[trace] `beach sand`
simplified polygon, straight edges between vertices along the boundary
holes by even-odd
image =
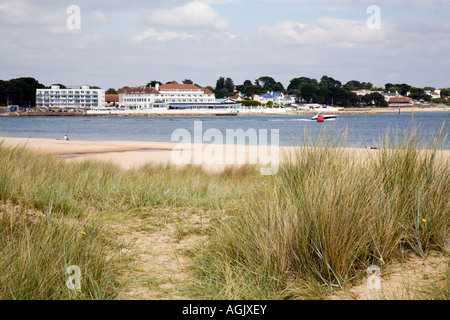
[[[265,159],[269,157],[274,160],[271,156],[270,150],[261,155],[262,149],[255,146],[235,146],[202,144],[182,144],[167,142],[118,141],[89,141],[40,139],[34,138],[9,138],[0,138],[5,145],[10,147],[25,146],[44,155],[61,156],[69,161],[79,161],[90,159],[109,161],[125,169],[136,168],[149,163],[158,164],[170,164],[179,165],[188,164],[201,165],[206,169],[215,170],[224,168],[228,165],[252,164],[261,163],[260,159]],[[229,156],[234,153],[234,157]]]
[[[240,145],[184,144],[165,142],[125,141],[85,141],[71,140],[67,141],[61,140],[30,138],[9,138],[0,138],[5,145],[10,147],[25,146],[44,155],[60,156],[68,161],[81,161],[89,159],[111,162],[125,169],[138,168],[147,164],[167,164],[180,165],[189,164],[200,165],[208,171],[219,171],[229,166],[248,164],[259,164],[263,168],[271,168],[276,169],[279,163],[288,160],[293,153],[298,152],[302,148],[289,146],[285,147],[272,147],[263,148],[256,146]],[[353,148],[341,148],[342,152],[346,152],[351,154],[361,161],[379,151],[375,149]],[[450,150],[445,150],[438,153],[445,159],[450,157]]]

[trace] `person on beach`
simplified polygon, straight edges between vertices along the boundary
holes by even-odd
[[[68,141],[69,139],[67,135],[65,135],[64,138],[65,141]]]

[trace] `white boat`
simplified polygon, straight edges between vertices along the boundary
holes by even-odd
[[[325,115],[319,113],[312,117],[312,120],[317,120],[319,115],[322,115],[325,121],[326,120],[333,119],[337,118],[337,115],[331,115],[333,114]]]

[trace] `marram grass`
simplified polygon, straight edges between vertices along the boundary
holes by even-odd
[[[121,253],[121,244],[108,224],[122,221],[125,213],[152,215],[155,207],[176,208],[202,208],[207,210],[220,211],[226,205],[232,204],[245,194],[257,176],[252,167],[228,168],[220,173],[210,174],[197,167],[187,167],[180,169],[169,166],[148,165],[138,170],[123,170],[110,163],[90,161],[69,163],[63,159],[40,155],[23,147],[10,148],[0,143],[0,299],[119,299],[126,283],[121,278],[126,264]],[[69,276],[66,272],[67,267],[73,265],[80,267],[82,275],[81,292],[68,290],[66,283]]]
[[[382,147],[378,150],[370,150],[364,155],[340,148],[333,139],[317,148],[317,142],[306,146],[293,155],[287,163],[282,164],[277,175],[264,181],[266,187],[254,191],[252,195],[242,201],[240,206],[215,225],[207,245],[202,247],[202,258],[197,260],[197,269],[202,280],[201,286],[213,299],[289,299],[322,298],[339,288],[348,288],[353,281],[365,273],[368,266],[376,265],[381,268],[395,258],[401,258],[403,250],[413,250],[419,257],[425,257],[431,249],[447,254],[450,205],[450,170],[448,157],[438,157],[438,150],[445,141],[442,134],[432,143],[430,150],[420,150],[424,143],[414,128],[394,145],[390,139],[381,142]]]
[[[325,298],[336,289],[346,288],[363,275],[369,265],[383,266],[402,256],[403,250],[413,250],[419,257],[426,257],[431,250],[446,253],[449,245],[450,177],[449,159],[438,151],[445,142],[443,133],[430,141],[428,150],[423,150],[424,141],[416,130],[392,138],[390,134],[381,140],[379,150],[356,151],[345,148],[346,134],[330,136],[325,134],[309,140],[297,152],[291,153],[274,176],[261,176],[256,167],[227,168],[219,173],[208,173],[198,167],[190,166],[180,169],[167,165],[148,165],[140,169],[124,170],[110,163],[87,161],[78,163],[39,155],[23,147],[8,148],[0,143],[0,299],[119,299],[125,285],[122,278],[126,266],[120,253],[121,247],[109,225],[114,219],[126,223],[125,213],[149,216],[158,208],[190,211],[199,208],[211,214],[207,238],[193,251],[197,253],[193,266],[197,278],[191,290],[206,299],[292,299]],[[80,266],[83,275],[81,292],[73,292],[66,287],[67,274],[64,269],[70,265]]]

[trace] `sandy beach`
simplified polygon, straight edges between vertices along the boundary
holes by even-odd
[[[67,141],[61,140],[30,138],[11,138],[0,138],[8,147],[25,146],[40,153],[45,155],[60,156],[68,161],[81,161],[87,159],[92,159],[111,162],[125,169],[136,168],[149,163],[158,164],[170,164],[179,165],[188,164],[201,165],[206,169],[216,170],[224,168],[228,165],[253,164],[264,162],[264,159],[272,158],[269,147],[267,151],[255,146],[240,146],[188,144],[183,144],[164,142],[120,141],[83,141],[71,140]],[[273,157],[274,162],[280,158]],[[294,150],[291,146],[286,150]],[[235,155],[230,158],[230,154]]]
[[[188,164],[201,165],[205,169],[209,171],[221,170],[228,166],[251,164],[249,165],[259,164],[263,168],[276,168],[279,164],[288,159],[294,152],[299,151],[299,147],[270,147],[264,148],[256,146],[241,145],[183,144],[164,142],[124,141],[84,141],[72,140],[68,141],[48,139],[26,138],[9,138],[0,138],[7,147],[25,146],[42,154],[60,157],[68,161],[81,161],[89,159],[111,162],[125,169],[138,168],[147,164],[166,164],[181,165]],[[343,148],[342,151],[355,155],[360,160],[377,151],[376,149],[352,148]],[[444,159],[450,157],[450,149],[438,152]]]

